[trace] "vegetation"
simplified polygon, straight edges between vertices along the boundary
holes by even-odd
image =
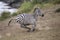
[[[39,4],[44,3],[51,3],[56,4],[60,4],[60,0],[33,0],[33,2],[34,4],[41,3]]]
[[[60,0],[54,0],[53,3],[56,4],[60,4]]]
[[[0,19],[1,21],[10,17],[11,16],[10,12],[3,12],[1,15]]]
[[[24,13],[25,12],[26,13],[30,11],[30,9],[31,11],[33,7],[37,4],[39,4],[40,8],[50,7],[54,5],[52,4],[56,4],[60,3],[60,0],[32,0],[32,2],[30,2],[26,0],[24,3],[23,2],[21,6],[18,10],[19,15],[20,13]]]
[[[19,13],[24,13],[25,12],[26,13],[30,11],[33,7],[34,5],[30,2],[24,2],[18,10]]]
[[[10,16],[15,16],[19,14],[15,13],[12,13],[12,14],[9,12],[4,12],[1,14],[0,21],[2,21],[6,19],[12,17]]]
[[[26,0],[26,1],[22,3],[22,4],[18,10],[18,12],[16,13],[14,13],[11,15],[10,12],[3,12],[0,18],[0,20],[3,20],[9,18],[10,16],[15,16],[21,13],[27,13],[31,11],[35,6],[36,5],[37,5],[41,8],[48,8],[52,6],[54,6],[54,4],[60,4],[60,0],[32,0],[32,2],[28,0]],[[59,11],[60,13],[60,9],[56,10],[56,12]]]
[[[18,13],[14,13],[10,16],[14,16],[18,15]]]

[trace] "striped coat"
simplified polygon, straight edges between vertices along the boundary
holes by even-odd
[[[17,20],[15,21],[20,24],[22,28],[30,29],[27,31],[31,32],[35,30],[36,24],[36,23],[38,16],[42,16],[43,18],[44,14],[41,13],[40,8],[35,8],[33,14],[27,14],[25,13],[17,15],[17,17],[13,20]],[[32,25],[32,28],[27,27],[28,25]],[[11,19],[8,24],[9,25],[12,20],[13,19]]]

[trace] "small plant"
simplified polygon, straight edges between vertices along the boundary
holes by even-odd
[[[9,18],[11,16],[10,13],[11,12],[3,12],[1,15],[0,20],[3,20]]]
[[[13,13],[12,16],[14,16],[18,15],[18,13]]]
[[[42,0],[33,0],[32,2],[33,4],[37,4],[42,3]]]

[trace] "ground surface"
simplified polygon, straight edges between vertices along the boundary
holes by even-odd
[[[46,15],[42,18],[43,17],[38,18],[36,30],[35,32],[25,32],[28,30],[21,28],[20,27],[18,23],[14,23],[12,22],[10,26],[7,26],[9,19],[6,20],[2,22],[0,22],[0,40],[60,40],[60,13],[56,13],[53,11],[56,11],[54,10],[60,7],[60,5],[55,6],[50,8],[44,9],[42,9],[44,14]],[[45,12],[47,13],[44,13]]]

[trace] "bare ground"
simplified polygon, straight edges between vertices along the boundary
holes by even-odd
[[[7,26],[8,22],[10,19],[8,19],[4,21],[0,22],[0,40],[60,40],[60,13],[53,12],[56,11],[54,10],[60,7],[60,5],[56,5],[58,6],[50,7],[52,8],[42,9],[44,11],[42,11],[45,15],[43,18],[41,17],[38,18],[37,24],[36,31],[32,32],[26,32],[27,30],[19,27],[21,26],[17,23],[13,23],[13,21],[10,26]],[[44,13],[45,12],[47,13]],[[13,16],[13,18],[14,18],[14,17]]]

